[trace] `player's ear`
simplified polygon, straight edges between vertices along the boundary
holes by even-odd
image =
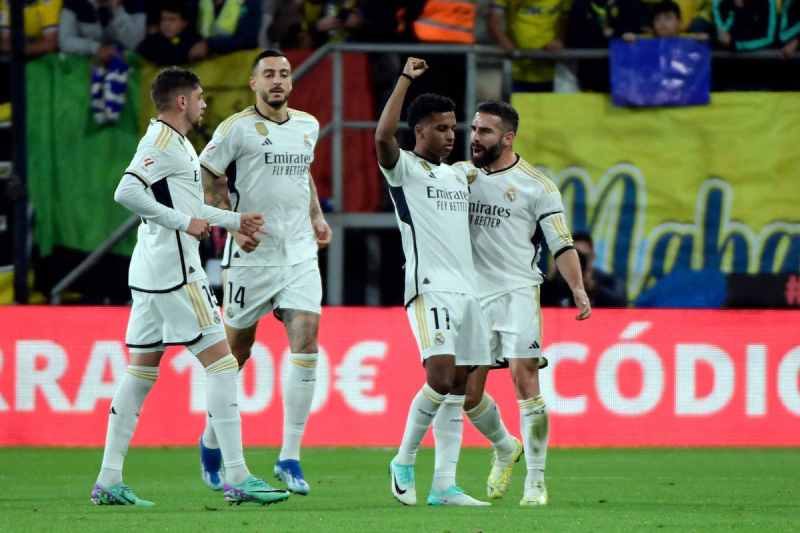
[[[504,133],[502,138],[504,146],[508,147],[512,146],[516,135],[512,130],[510,130],[505,133]]]
[[[255,76],[251,76],[249,80],[249,85],[252,91],[255,92],[256,90],[255,86],[256,82]]]

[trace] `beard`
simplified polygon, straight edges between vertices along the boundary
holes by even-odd
[[[498,143],[489,147],[484,147],[480,145],[483,149],[482,153],[479,155],[472,155],[472,161],[475,166],[479,168],[485,167],[493,163],[500,157],[502,150],[501,144],[498,141]]]
[[[261,91],[260,96],[262,102],[276,110],[281,108],[287,102],[287,98],[284,92],[280,100],[271,100],[269,91]]]
[[[193,117],[191,116],[186,116],[189,120],[190,125],[194,128],[198,128],[202,125],[203,115],[204,114],[200,113],[198,115]]]

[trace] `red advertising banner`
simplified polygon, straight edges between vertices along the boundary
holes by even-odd
[[[545,309],[544,350],[551,364],[539,374],[551,417],[551,444],[557,446],[800,446],[800,311],[596,310],[588,322],[575,322],[573,310]],[[0,445],[102,446],[111,395],[128,362],[124,337],[128,308],[42,307],[0,307]],[[303,445],[396,446],[400,440],[409,402],[425,378],[403,309],[325,308],[322,319],[317,389]],[[188,350],[172,348],[162,361],[160,376],[143,409],[133,446],[194,445],[204,424],[204,371]],[[282,326],[270,317],[261,322],[253,354],[241,377],[240,401],[246,445],[279,445],[282,425],[281,379],[289,349]],[[518,433],[518,412],[508,369],[491,372],[488,389],[497,400],[510,431]],[[484,439],[467,422],[464,445],[485,445]]]

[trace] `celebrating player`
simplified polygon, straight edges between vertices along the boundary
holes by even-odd
[[[524,451],[527,467],[527,474],[521,506],[547,505],[548,498],[544,477],[548,437],[548,419],[545,404],[540,392],[538,370],[547,363],[541,353],[542,322],[539,301],[539,287],[543,279],[537,265],[544,240],[553,254],[557,267],[569,285],[579,310],[578,320],[589,318],[592,309],[583,286],[580,264],[566,223],[560,192],[554,183],[514,152],[513,145],[520,117],[514,108],[504,102],[485,102],[480,104],[472,124],[471,144],[472,164],[460,163],[456,166],[464,170],[470,183],[470,230],[481,305],[490,325],[491,354],[496,364],[510,367],[520,411],[520,423],[523,445],[507,432],[493,398],[483,391],[490,366],[479,368],[469,374],[465,410],[474,425],[493,443],[494,457],[487,483],[487,496],[500,499],[508,489],[513,465]],[[447,423],[436,419],[434,426]]]
[[[204,204],[198,156],[185,134],[200,123],[206,106],[199,80],[193,72],[174,67],[161,71],[152,84],[151,95],[158,111],[158,119],[151,122],[115,192],[115,200],[142,218],[129,270],[129,281],[133,303],[126,336],[131,355],[131,363],[112,399],[101,471],[91,494],[91,502],[100,505],[123,505],[152,506],[152,502],[140,498],[122,480],[123,462],[145,398],[158,376],[159,364],[166,345],[185,345],[205,367],[208,417],[212,420],[219,443],[225,469],[224,498],[233,503],[251,501],[266,504],[286,499],[288,492],[275,489],[249,472],[243,455],[240,418],[237,402],[237,360],[231,354],[200,259],[198,239],[208,236],[210,223],[254,237],[264,221],[260,214],[223,211]]]
[[[224,287],[224,319],[227,336],[240,368],[250,356],[259,319],[272,311],[285,326],[291,350],[289,369],[283,396],[284,419],[282,448],[274,468],[275,475],[286,483],[291,492],[304,495],[310,490],[300,465],[300,445],[314,394],[318,348],[317,338],[321,309],[322,289],[317,257],[318,249],[330,243],[331,231],[322,214],[313,179],[309,173],[319,132],[319,123],[312,115],[287,107],[292,88],[291,64],[282,53],[268,49],[257,56],[252,66],[250,86],[255,94],[255,104],[223,121],[200,156],[206,192],[212,205],[261,213],[264,217],[264,234],[256,236],[240,232],[229,234],[223,259],[226,276]],[[214,423],[208,418],[200,443],[203,481],[213,489],[218,491],[221,483],[219,442]]]
[[[420,351],[426,373],[426,381],[412,401],[399,451],[390,463],[391,491],[395,498],[405,505],[416,505],[414,470],[417,449],[438,410],[443,421],[436,429],[435,471],[428,504],[469,506],[488,505],[464,493],[455,483],[463,429],[462,412],[467,369],[472,365],[489,365],[487,329],[475,292],[475,277],[468,227],[468,186],[465,177],[443,162],[453,149],[455,124],[454,103],[448,98],[432,94],[424,94],[415,99],[408,108],[408,121],[415,134],[414,152],[401,150],[395,138],[404,98],[411,83],[429,68],[423,59],[409,58],[381,115],[375,134],[376,149],[381,170],[388,182],[400,230],[405,258],[405,304],[409,321]]]

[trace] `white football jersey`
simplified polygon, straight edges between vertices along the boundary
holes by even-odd
[[[258,236],[261,242],[253,252],[247,253],[241,250],[230,234],[226,244],[222,266],[286,266],[300,263],[316,256],[318,248],[311,224],[309,211],[310,199],[309,173],[319,132],[319,123],[312,115],[289,108],[289,118],[281,123],[274,122],[260,114],[254,105],[222,121],[200,156],[201,164],[215,175],[227,175],[232,209],[241,212],[258,212],[264,216],[264,233]]]
[[[203,218],[204,195],[198,157],[190,141],[166,123],[158,120],[151,120],[149,127],[140,141],[133,159],[125,171],[140,180],[150,194],[160,203],[195,218]],[[129,285],[132,290],[147,292],[170,292],[192,281],[205,278],[199,254],[199,241],[185,232],[169,229],[156,223],[142,219],[137,235],[137,241],[132,256],[129,269]]]
[[[469,162],[458,163],[454,166],[464,172],[470,184],[470,209],[469,218],[474,262],[478,277],[478,290],[480,298],[524,287],[540,285],[543,280],[538,264],[543,240],[547,242],[548,248],[555,257],[573,247],[571,234],[567,226],[560,191],[552,181],[518,155],[517,161],[509,168],[493,172],[477,169]]]
[[[380,168],[388,182],[401,234],[405,260],[405,305],[409,304],[418,294],[440,291],[475,295],[475,273],[470,242],[468,219],[468,184],[465,176],[448,165],[431,162],[409,151],[400,150],[400,156],[393,169]]]

